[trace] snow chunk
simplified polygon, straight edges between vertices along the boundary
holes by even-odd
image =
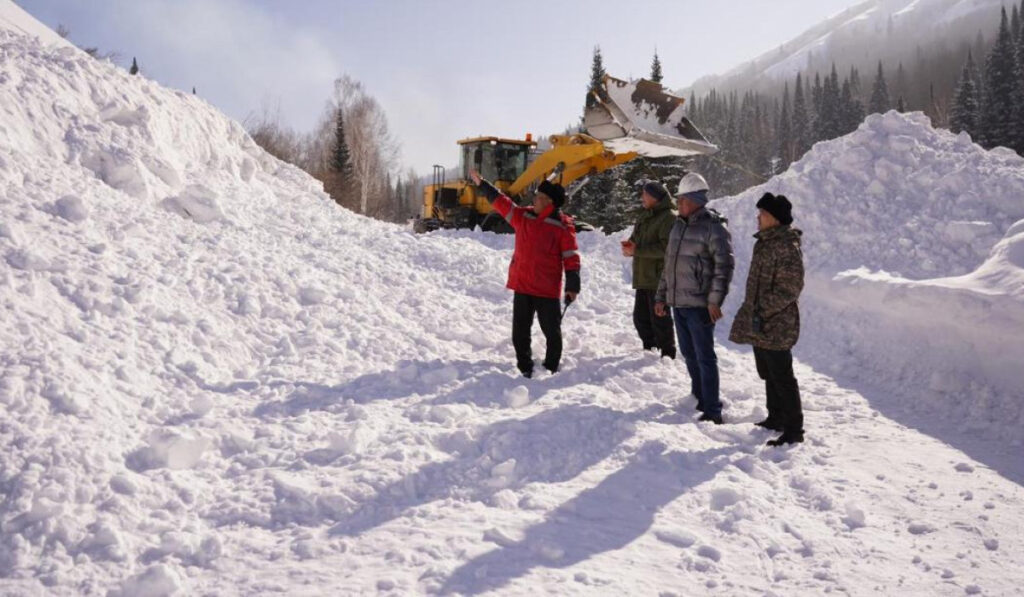
[[[850,530],[854,530],[866,526],[866,517],[864,511],[853,503],[848,503],[846,506],[846,516],[842,518],[842,522],[847,525]]]
[[[328,294],[324,291],[318,288],[312,287],[303,287],[299,289],[298,298],[299,303],[304,306],[310,306],[323,303],[327,298]]]
[[[529,390],[525,385],[520,385],[513,388],[506,389],[504,392],[505,401],[508,407],[513,408],[520,408],[530,404],[530,397]]]
[[[80,197],[71,195],[67,195],[57,200],[54,205],[54,210],[55,214],[68,221],[73,222],[81,222],[89,218],[89,214],[88,210]]]
[[[732,488],[718,488],[711,491],[711,499],[710,504],[712,510],[720,511],[739,502],[742,498],[741,494]]]
[[[172,212],[201,224],[226,219],[219,205],[216,193],[207,187],[199,184],[194,184],[187,187],[181,195],[166,197],[160,205]]]
[[[929,534],[934,532],[938,529],[933,525],[926,522],[911,522],[908,527],[908,532],[915,535],[920,535]]]
[[[128,579],[122,586],[120,594],[123,597],[168,597],[177,593],[182,589],[180,577],[173,569],[165,564],[152,566],[143,572]]]
[[[204,452],[210,448],[213,443],[206,437],[197,437],[172,431],[155,431],[150,437],[148,446],[138,449],[127,456],[126,465],[137,472],[159,468],[182,469],[192,468],[198,464]]]
[[[722,556],[721,552],[717,548],[707,545],[703,545],[699,547],[697,552],[699,556],[716,562],[720,561]]]
[[[339,455],[354,454],[362,453],[366,448],[376,440],[376,434],[373,429],[362,423],[357,423],[353,428],[344,432],[331,433],[328,437],[329,443],[329,449]]]
[[[683,531],[655,531],[655,537],[661,541],[682,548],[689,548],[697,542],[697,537],[690,533]]]

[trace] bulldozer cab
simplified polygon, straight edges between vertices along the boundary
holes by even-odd
[[[532,150],[536,147],[536,143],[532,141],[502,139],[495,137],[483,137],[460,141],[460,172],[462,180],[469,180],[469,174],[472,169],[477,170],[484,179],[496,182],[500,181],[510,183],[515,180],[526,170]]]

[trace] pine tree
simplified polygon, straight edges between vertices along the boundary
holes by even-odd
[[[604,78],[606,72],[603,66],[602,54],[599,46],[595,46],[593,52],[591,71],[590,78],[587,89],[587,93],[585,103],[585,108],[590,108],[596,104],[596,99],[592,96],[591,91],[602,87]]]
[[[344,122],[344,111],[340,108],[336,112],[335,125],[335,134],[331,149],[329,165],[329,178],[326,190],[336,202],[345,206],[350,198],[352,186],[352,171],[351,158],[346,137]]]
[[[882,113],[887,112],[890,108],[890,103],[888,91],[881,60],[879,61],[877,73],[869,105],[869,109],[870,113]]]
[[[793,139],[793,161],[799,160],[809,149],[812,144],[810,139],[809,128],[810,120],[805,99],[804,90],[801,74],[798,72],[795,85],[793,106],[792,123],[791,127]]]
[[[790,113],[790,100],[789,85],[787,81],[784,87],[782,103],[777,126],[778,150],[778,154],[780,161],[780,165],[783,170],[787,168],[794,160],[794,149],[793,130]]]
[[[898,98],[896,109],[899,113],[905,113],[907,109],[906,104],[904,97],[901,94]]]
[[[1015,45],[1019,43],[1021,31],[1021,16],[1018,8],[1015,4],[1012,8],[1012,15],[1010,23],[1012,41]]]
[[[843,84],[840,103],[843,129],[840,134],[846,134],[857,129],[863,120],[864,116],[863,106],[859,99],[853,93],[853,84],[848,78]]]
[[[1024,0],[1022,0],[1019,12],[1016,54],[1017,61],[1016,86],[1016,93],[1014,103],[1016,110],[1014,116],[1016,136],[1012,141],[1012,146],[1020,155],[1024,156]]]
[[[663,78],[661,65],[656,49],[655,51],[651,67],[650,80],[656,83],[661,83]]]
[[[987,57],[985,69],[985,91],[980,130],[983,144],[987,147],[1003,146],[1012,147],[1018,135],[1015,127],[1018,109],[1015,103],[1017,99],[1019,84],[1017,64],[1017,49],[1013,44],[1009,21],[1004,7],[1001,12],[1001,21],[996,43]]]
[[[811,95],[813,111],[810,123],[810,131],[812,143],[819,141],[824,139],[821,128],[822,118],[821,119],[824,91],[819,73],[815,73],[814,85],[811,89]]]
[[[137,75],[140,71],[140,70],[135,57],[133,57],[132,64],[128,72],[132,75]]]

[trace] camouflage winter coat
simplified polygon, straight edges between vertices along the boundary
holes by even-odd
[[[800,329],[800,319],[798,299],[804,285],[804,273],[801,246],[801,231],[789,226],[778,226],[757,233],[746,288],[745,300],[736,315],[729,337],[731,341],[740,344],[751,344],[756,347],[769,350],[789,350],[797,343]],[[755,332],[754,315],[760,315],[762,331]]]
[[[632,285],[634,289],[657,290],[664,266],[666,249],[676,216],[670,198],[657,202],[651,209],[645,209],[639,216],[630,240],[636,244],[632,264]]]

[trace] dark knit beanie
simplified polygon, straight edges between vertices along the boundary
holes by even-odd
[[[668,190],[664,186],[657,182],[653,181],[647,181],[644,185],[642,190],[660,202],[665,200],[670,197]]]
[[[783,225],[787,225],[791,224],[793,220],[792,213],[792,206],[788,198],[783,195],[777,195],[770,193],[765,193],[757,203],[756,207],[765,210],[778,220]]]
[[[545,180],[542,180],[536,191],[542,193],[550,198],[555,206],[559,208],[563,206],[566,197],[564,188],[562,185]]]

